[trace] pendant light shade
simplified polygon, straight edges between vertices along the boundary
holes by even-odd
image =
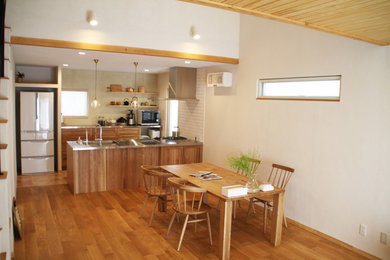
[[[135,93],[135,95],[132,99],[131,102],[131,106],[134,110],[135,109],[139,108],[139,104],[138,99],[136,95]],[[137,72],[138,62],[135,62],[133,63],[135,67],[134,86],[134,88],[137,92]]]
[[[99,61],[98,59],[94,59],[95,65],[95,96],[92,102],[91,103],[91,107],[95,109],[99,107],[100,107],[100,103],[98,99],[97,98],[96,92],[97,86],[97,65]]]

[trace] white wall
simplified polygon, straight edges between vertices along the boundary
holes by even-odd
[[[385,232],[390,236],[390,172],[388,166],[390,147],[390,47],[383,47],[316,31],[264,19],[242,15],[240,31],[240,64],[235,75],[237,81],[231,90],[219,93],[207,88],[206,98],[205,147],[205,161],[227,166],[226,158],[231,153],[242,151],[257,147],[262,155],[262,178],[269,169],[271,163],[275,162],[296,168],[296,170],[287,190],[285,210],[288,217],[377,256],[390,259],[390,243],[383,245],[379,243],[380,232]],[[261,78],[300,76],[331,75],[342,74],[341,102],[281,101],[256,101],[256,79]],[[368,233],[366,237],[358,235],[359,223],[368,225]]]
[[[238,58],[239,20],[239,14],[213,8],[171,0],[118,0],[102,1],[86,0],[82,1],[74,0],[63,1],[59,0],[36,0],[32,1],[18,0],[7,1],[7,11],[6,24],[12,27],[12,36],[18,36],[72,41],[136,47],[145,48],[177,51],[202,54]],[[86,21],[86,12],[91,9],[100,23],[97,27],[91,27]],[[195,26],[196,31],[201,35],[201,40],[195,41],[190,36],[190,26]]]

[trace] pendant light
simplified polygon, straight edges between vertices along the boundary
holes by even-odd
[[[131,102],[131,106],[134,110],[135,109],[139,108],[139,104],[138,99],[136,95],[135,93],[135,95],[132,99]],[[133,63],[135,67],[134,86],[134,88],[137,92],[137,72],[138,62],[135,62]]]
[[[94,59],[95,65],[95,96],[92,102],[91,103],[91,107],[95,109],[98,107],[100,107],[100,103],[97,98],[96,94],[97,84],[97,65],[99,61],[99,59]]]

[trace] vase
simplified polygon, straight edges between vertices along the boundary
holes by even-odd
[[[252,179],[250,178],[249,178],[245,186],[248,190],[248,193],[255,193],[259,191],[260,190],[258,185],[257,182],[256,177]]]
[[[18,76],[16,80],[18,84],[19,83],[22,83],[23,82],[23,78],[19,77]]]

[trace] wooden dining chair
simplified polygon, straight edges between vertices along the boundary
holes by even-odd
[[[146,194],[146,198],[145,199],[140,213],[139,218],[141,218],[149,198],[154,196],[155,200],[149,222],[149,226],[151,226],[157,204],[159,199],[165,200],[169,194],[169,190],[167,186],[167,179],[173,175],[165,171],[158,166],[152,166],[142,165],[141,168],[143,173],[143,177]]]
[[[261,162],[261,161],[257,159],[249,158],[250,166],[250,170],[252,174],[255,174],[258,169]],[[241,207],[240,200],[234,200],[233,203],[233,217],[235,220],[236,216],[236,214],[237,202],[240,208]],[[239,170],[238,169],[237,173],[243,175],[245,175],[245,173]],[[221,203],[223,201],[219,200],[218,209],[220,209]],[[254,205],[251,205],[251,207],[254,213],[255,213],[255,210]]]
[[[291,177],[295,170],[292,168],[277,164],[272,164],[272,168],[269,176],[266,182],[271,184],[275,187],[282,189],[286,189],[287,184],[288,184]],[[259,202],[263,203],[264,207],[264,218],[263,225],[264,233],[266,233],[267,219],[267,212],[268,208],[272,209],[273,205],[272,206],[273,197],[271,196],[267,197],[255,197],[251,198],[247,213],[247,217],[246,221],[248,222],[248,220],[250,213],[250,209],[254,204],[255,202]],[[283,215],[285,227],[287,228],[287,223],[285,215]]]
[[[180,250],[186,228],[188,223],[195,223],[195,233],[196,231],[196,224],[199,222],[207,221],[210,243],[212,246],[212,238],[209,214],[207,210],[202,208],[202,203],[204,195],[207,190],[205,189],[193,186],[189,186],[187,181],[183,179],[175,177],[168,178],[168,185],[170,186],[174,212],[171,219],[167,232],[166,237],[167,238],[170,231],[175,218],[179,213],[186,216],[183,226],[177,250],[178,252]],[[200,215],[205,215],[205,218],[199,218]],[[190,216],[194,219],[189,220]]]

